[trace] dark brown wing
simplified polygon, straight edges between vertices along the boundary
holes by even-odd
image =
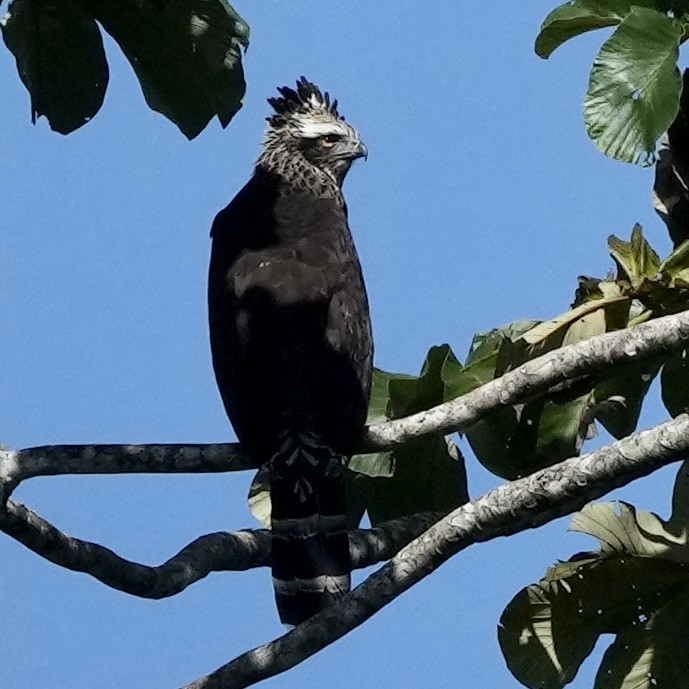
[[[372,345],[367,301],[359,264],[347,225],[346,211],[337,199],[316,197],[282,188],[279,178],[258,171],[227,208],[217,215],[212,229],[213,242],[209,280],[209,309],[211,344],[214,368],[225,407],[239,438],[258,465],[273,456],[285,425],[303,425],[342,454],[350,453],[359,439],[366,414],[371,372]]]

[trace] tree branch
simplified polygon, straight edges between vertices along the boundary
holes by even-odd
[[[155,598],[173,595],[212,571],[239,570],[266,564],[270,559],[269,539],[258,531],[204,535],[162,565],[153,567],[127,561],[103,546],[69,537],[22,505],[8,501],[11,492],[21,481],[31,477],[62,474],[142,472],[213,472],[242,470],[251,466],[237,444],[193,445],[106,445],[37,447],[19,451],[0,449],[0,507],[0,529],[44,557],[62,566],[91,574],[108,585],[135,595]],[[424,434],[467,427],[497,407],[511,404],[566,380],[616,364],[650,357],[679,348],[689,337],[689,312],[657,319],[637,327],[592,338],[581,343],[562,348],[531,361],[463,397],[407,418],[374,426],[369,429],[369,441],[377,448],[390,446]],[[430,523],[413,516],[403,529],[373,532],[366,538],[361,531],[352,540],[353,558],[364,567],[389,557],[402,545]]]
[[[689,310],[681,313],[666,316],[626,329],[595,336],[581,342],[563,347],[527,362],[517,368],[463,396],[406,418],[370,426],[367,435],[367,449],[390,449],[416,438],[433,433],[447,433],[466,429],[490,411],[518,403],[559,383],[628,363],[642,361],[679,350],[689,341]]]
[[[207,473],[240,471],[254,468],[237,443],[227,444],[205,444],[191,445],[169,444],[141,445],[120,444],[108,445],[78,445],[44,446],[14,451],[0,448],[0,481],[19,483],[23,480],[39,476],[79,474],[160,473]]]
[[[461,397],[402,419],[373,425],[368,428],[365,451],[371,451],[391,448],[422,436],[440,432],[446,433],[465,429],[496,408],[515,404],[563,382],[615,366],[647,359],[678,350],[689,341],[689,310],[681,313],[662,317],[634,327],[597,336],[576,344],[563,347],[532,360],[475,390]],[[38,476],[69,474],[138,473],[186,473],[238,471],[253,468],[237,443],[231,444],[202,444],[47,446],[14,451],[0,449],[0,487],[5,489],[5,500],[13,488],[23,480]]]
[[[39,555],[56,564],[71,570],[89,574],[110,587],[142,598],[159,599],[175,595],[212,572],[223,571],[242,571],[271,564],[271,539],[269,530],[244,530],[233,533],[219,532],[205,535],[193,541],[162,565],[149,566],[127,560],[103,546],[66,535],[27,507],[9,500],[5,511],[0,512],[0,529]],[[390,521],[374,529],[359,529],[350,531],[350,546],[354,568],[364,568],[390,558],[404,545],[443,516],[436,513],[424,513]]]
[[[584,503],[678,458],[689,449],[687,417],[683,416],[652,431],[632,436],[598,452],[570,460],[494,490],[436,523],[345,599],[345,604],[309,620],[292,633],[242,656],[189,688],[245,686],[285,670],[351,630],[454,554],[472,543],[536,526],[580,508]],[[268,564],[271,553],[266,532],[217,533],[200,537],[158,568],[129,562],[102,546],[68,537],[25,507],[9,500],[10,493],[21,481],[35,476],[65,474],[143,472],[206,472],[242,470],[251,466],[237,445],[107,445],[42,447],[19,451],[0,449],[0,529],[47,559],[71,569],[89,573],[110,586],[140,596],[156,598],[173,595],[212,571],[244,569]],[[597,337],[550,352],[460,398],[411,417],[368,427],[367,450],[393,447],[423,435],[465,429],[496,408],[514,404],[561,383],[617,365],[644,360],[680,349],[689,339],[689,311]],[[433,523],[439,515],[414,515],[370,531],[354,531],[350,540],[355,566],[366,566],[392,556],[400,547]]]
[[[284,636],[244,654],[209,675],[187,685],[183,689],[240,689],[289,669],[343,636],[436,569],[453,555],[473,544],[536,527],[579,509],[590,500],[670,463],[683,459],[689,452],[689,415],[683,414],[674,420],[616,442],[598,451],[570,459],[529,476],[503,485],[462,506],[438,522],[404,548],[389,562],[343,599],[342,604],[323,611]]]

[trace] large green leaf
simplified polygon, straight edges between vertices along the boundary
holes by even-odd
[[[403,374],[395,374],[377,369],[374,369],[370,395],[367,424],[376,424],[386,421],[390,418],[389,405],[389,384],[392,379],[410,377]],[[388,478],[394,474],[395,462],[392,451],[383,451],[383,452],[354,455],[348,462],[348,467],[352,472],[373,478],[379,477]]]
[[[634,6],[608,41],[604,43],[594,62],[584,106],[585,121],[590,135],[600,149],[608,156],[627,162],[646,163],[651,161],[657,139],[667,130],[677,114],[682,83],[681,76],[677,68],[678,48],[683,32],[682,22],[652,9]]]
[[[496,410],[467,429],[466,436],[479,461],[491,472],[510,479],[522,476],[576,454],[591,431],[589,409],[593,402],[591,391],[594,383],[586,380],[584,385],[573,384],[550,399],[544,396],[527,403]],[[442,375],[449,398],[464,394],[486,383],[510,369],[546,350],[581,340],[606,331],[613,320],[617,328],[627,321],[620,316],[620,308],[627,314],[629,301],[618,290],[578,307],[556,319],[543,323],[536,321],[522,321],[474,336],[465,367],[450,359],[444,362]]]
[[[441,371],[441,377],[445,387],[444,401],[456,398],[473,390],[501,375],[512,362],[512,354],[513,342],[525,332],[535,327],[540,322],[535,320],[519,320],[489,331],[475,334],[471,342],[465,365],[461,365],[453,355],[445,358]]]
[[[618,504],[614,503],[594,503],[586,505],[572,520],[570,530],[581,532],[595,537],[600,542],[600,552],[604,555],[628,554],[643,557],[649,557],[689,564],[689,525],[679,521],[684,516],[679,513],[669,521],[665,521],[653,513],[638,510],[633,506],[623,502]],[[685,492],[684,499],[689,499]]]
[[[396,517],[423,511],[447,512],[468,500],[465,468],[462,457],[454,443],[440,434],[415,440],[387,454],[390,462],[386,465],[381,455],[363,455],[353,458],[349,468],[359,472],[353,483],[353,491],[359,494],[373,525]],[[372,392],[369,420],[381,421],[381,412],[389,419],[400,418],[442,403],[447,397],[447,385],[442,375],[444,368],[451,364],[460,366],[448,345],[430,348],[419,377],[376,372]],[[385,472],[386,468],[392,468],[392,476]]]
[[[425,511],[449,512],[468,500],[467,483],[463,459],[452,439],[440,435],[413,441],[394,451],[395,467],[392,478],[374,478],[362,477],[356,480],[358,487],[363,491],[366,508],[373,526],[394,518]]]
[[[447,361],[457,362],[457,360],[448,344],[430,347],[419,376],[397,375],[390,379],[388,388],[389,394],[388,411],[390,419],[401,418],[442,403],[445,398],[445,383],[442,377],[442,370]]]
[[[520,682],[534,689],[560,689],[574,678],[581,664],[591,652],[599,636],[605,633],[625,633],[634,621],[656,614],[666,606],[672,608],[679,588],[689,586],[689,569],[683,564],[649,558],[618,555],[607,557],[579,557],[550,569],[543,580],[520,591],[507,606],[501,618],[498,636],[501,648],[509,669]],[[605,689],[621,689],[622,685],[608,684]],[[674,629],[673,633],[689,631]]]
[[[608,290],[599,298],[594,298],[552,319],[544,321],[522,334],[516,344],[518,349],[523,342],[523,360],[530,359],[567,344],[573,344],[618,327],[620,323],[620,313],[628,310],[630,298],[618,290]]]
[[[226,0],[188,0],[184,2],[160,2],[156,0],[80,0],[118,44],[136,72],[148,105],[172,120],[190,140],[200,133],[212,117],[216,116],[225,127],[241,106],[245,88],[241,58],[241,46],[248,46],[248,27]]]
[[[109,75],[100,32],[94,19],[79,3],[68,0],[13,0],[8,11],[0,22],[5,43],[15,57],[20,77],[31,96],[32,122],[44,115],[53,130],[63,134],[72,132],[90,120],[101,107],[108,82]]]
[[[520,591],[506,608],[501,620],[498,637],[508,666],[517,679],[527,686],[540,689],[559,689],[571,681],[601,634],[615,634],[616,638],[606,652],[596,680],[596,689],[649,689],[653,686],[681,689],[686,683],[689,658],[689,522],[689,464],[685,462],[678,474],[673,501],[673,515],[667,523],[652,513],[639,511],[629,505],[598,504],[586,506],[573,520],[571,529],[592,535],[600,541],[601,551],[580,554],[549,569],[543,580]]]
[[[619,24],[626,16],[633,6],[643,6],[657,9],[658,3],[653,0],[573,0],[553,10],[546,18],[543,23],[535,44],[535,50],[538,55],[545,59],[558,47],[563,43],[573,37],[592,30]]]
[[[579,453],[584,441],[589,435],[589,419],[588,410],[591,403],[591,393],[587,392],[582,395],[572,397],[565,395],[556,400],[543,397],[528,403],[502,409],[492,413],[466,430],[466,435],[472,449],[483,466],[496,475],[510,480],[532,473],[541,468],[554,464]]]

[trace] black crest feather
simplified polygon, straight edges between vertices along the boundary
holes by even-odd
[[[317,101],[323,108],[331,113],[336,118],[342,119],[337,110],[337,99],[331,100],[328,92],[323,93],[318,86],[302,76],[296,83],[296,90],[286,86],[277,88],[281,97],[269,98],[268,103],[275,109],[275,114],[267,118],[268,122],[273,126],[278,126],[284,123],[290,116],[301,112],[305,113],[314,109],[313,100]]]

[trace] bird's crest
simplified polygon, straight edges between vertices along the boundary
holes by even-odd
[[[319,115],[325,118],[332,118],[338,120],[345,120],[338,112],[336,99],[331,102],[328,92],[323,93],[318,86],[310,82],[303,76],[296,83],[296,90],[286,86],[278,88],[281,97],[269,98],[268,103],[275,109],[275,114],[267,118],[270,126],[277,128],[287,123],[289,119],[303,115]]]

